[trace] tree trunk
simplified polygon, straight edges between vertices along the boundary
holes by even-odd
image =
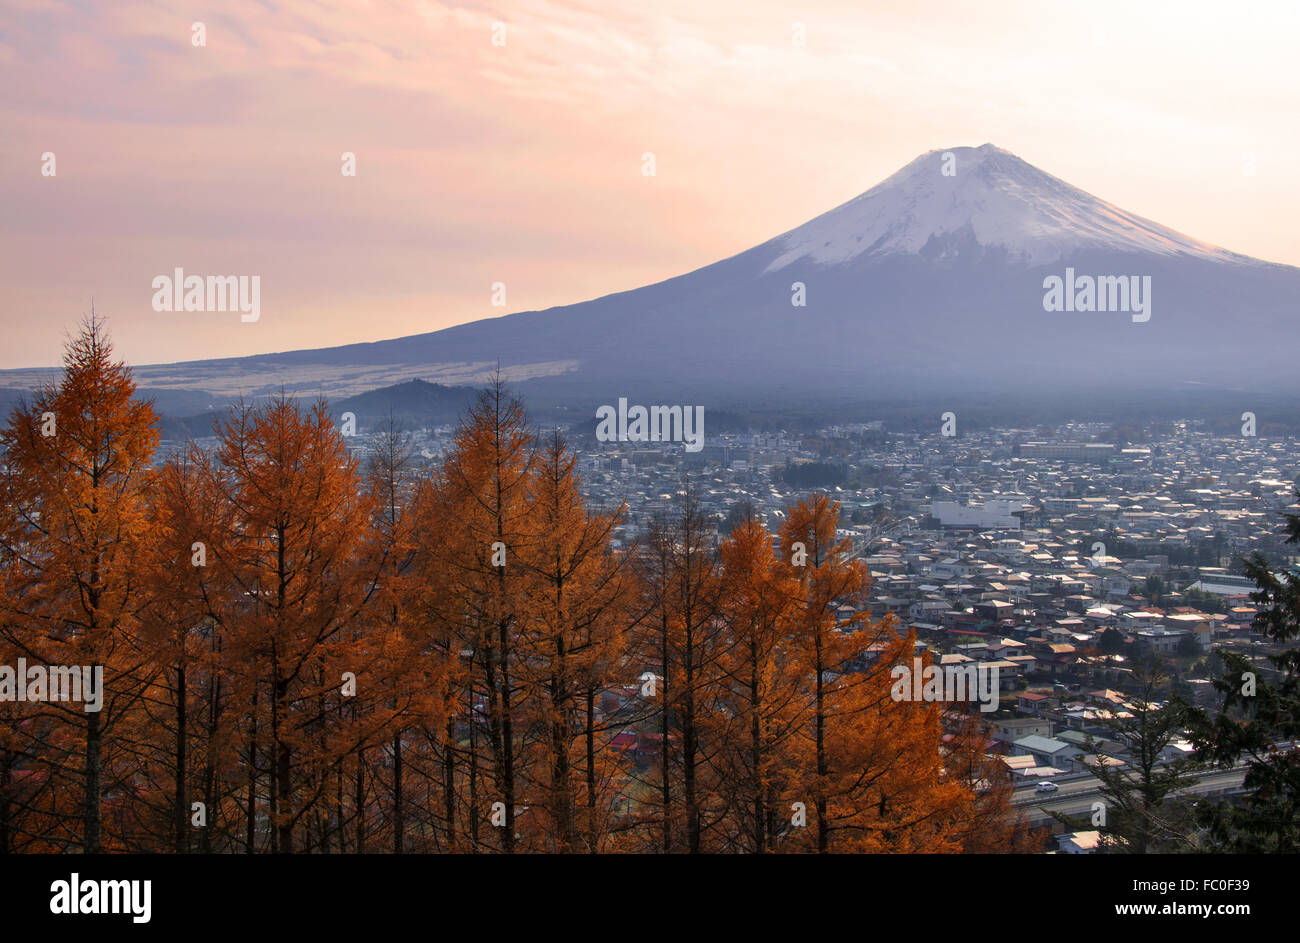
[[[290,805],[292,792],[290,775],[292,755],[290,744],[282,737],[281,724],[281,712],[287,708],[288,690],[288,681],[277,677],[275,685],[275,696],[272,707],[272,727],[273,739],[276,745],[275,788],[274,794],[275,802],[274,816],[277,839],[276,851],[280,854],[293,853],[292,817],[290,813]]]
[[[500,694],[501,714],[501,781],[505,814],[505,831],[504,852],[513,853],[515,849],[515,782],[513,728],[509,666],[509,639],[508,620],[502,619],[498,625],[499,644],[502,657]]]
[[[551,679],[552,701],[551,734],[552,772],[551,796],[555,830],[561,851],[571,853],[574,849],[573,807],[570,782],[569,743],[571,728],[569,713],[564,639],[561,631],[554,636],[556,667]]]
[[[455,756],[456,743],[454,714],[449,711],[446,723],[446,737],[444,745],[443,766],[443,795],[446,824],[447,851],[454,852],[459,848],[456,829]]]
[[[403,854],[403,842],[404,822],[403,813],[402,770],[403,756],[401,731],[394,733],[392,746],[393,754],[393,854]]]
[[[595,765],[594,706],[596,690],[594,685],[589,684],[586,689],[585,704],[586,724],[585,737],[586,773],[586,792],[588,849],[590,853],[595,854],[599,851],[598,844],[596,814],[596,780]]]
[[[87,712],[87,735],[85,753],[85,767],[86,773],[84,823],[84,851],[88,854],[97,854],[102,852],[101,830],[102,822],[101,802],[101,733],[99,712]]]
[[[749,681],[751,718],[750,730],[751,746],[751,761],[753,817],[755,852],[762,855],[766,849],[766,835],[763,796],[763,784],[761,767],[762,755],[760,732],[759,704],[758,650],[756,641],[751,638],[750,651],[750,677]]]
[[[248,776],[246,806],[246,854],[254,854],[256,849],[256,797],[257,775],[257,738],[258,730],[256,709],[257,705],[257,697],[255,689],[252,701],[252,718],[250,736],[248,743]]]
[[[12,754],[7,748],[0,748],[0,854],[9,854],[11,850],[10,800],[12,781]]]
[[[359,748],[357,752],[357,765],[355,783],[354,803],[356,819],[356,854],[365,854],[365,786],[364,779],[365,771],[364,748]]]
[[[174,849],[177,854],[188,853],[188,831],[185,780],[186,766],[187,702],[186,672],[183,664],[177,664],[176,702],[177,722],[175,749],[175,782],[174,807],[175,840]]]
[[[208,718],[203,777],[204,800],[206,816],[205,824],[200,833],[200,853],[207,854],[212,853],[212,842],[211,835],[215,817],[215,807],[216,771],[212,759],[219,715],[220,691],[220,681],[214,677],[209,683]]]
[[[819,630],[815,644],[816,658],[816,734],[817,793],[815,797],[818,823],[818,853],[828,852],[829,838],[828,806],[825,795],[825,779],[828,773],[825,749],[825,709],[822,640]]]
[[[474,718],[474,693],[472,683],[469,689],[470,710],[469,739],[469,812],[470,834],[472,849],[477,853],[479,849],[480,823],[480,812],[478,800],[476,724]]]
[[[694,630],[689,609],[689,597],[686,601],[685,633],[683,658],[684,684],[683,690],[684,702],[682,717],[683,771],[684,777],[684,800],[687,814],[688,852],[696,855],[700,850],[700,834],[696,790],[697,736],[695,721],[695,697]]]
[[[662,828],[662,852],[666,854],[671,853],[672,817],[670,766],[670,720],[668,696],[669,686],[669,625],[667,612],[665,608],[662,619],[661,650],[662,685],[659,693],[662,705],[660,731],[661,737],[661,802],[663,811]]]

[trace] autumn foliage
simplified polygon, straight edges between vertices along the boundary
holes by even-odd
[[[916,642],[893,622],[868,617],[869,572],[838,532],[839,506],[822,494],[795,503],[775,533],[751,515],[722,540],[690,485],[636,544],[616,539],[628,509],[586,506],[573,452],[558,433],[539,436],[501,381],[482,392],[441,462],[423,463],[391,423],[365,463],[349,448],[323,403],[305,406],[285,394],[238,407],[216,423],[216,448],[158,457],[156,421],[94,320],[68,346],[62,379],[13,412],[1,434],[3,503],[0,521],[0,664],[103,665],[103,710],[56,702],[0,702],[0,851],[317,852],[950,852],[1012,850],[1026,839],[1009,814],[1008,789],[988,763],[979,726],[944,715],[944,705],[892,701],[890,667],[911,660]]]

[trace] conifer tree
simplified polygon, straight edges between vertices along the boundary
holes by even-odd
[[[40,718],[30,730],[40,729],[41,769],[58,786],[46,792],[49,813],[61,822],[51,833],[55,841],[74,842],[88,854],[107,849],[102,805],[109,788],[118,786],[112,735],[138,703],[149,667],[139,656],[140,611],[146,600],[138,570],[147,538],[148,468],[157,443],[156,416],[151,406],[134,398],[136,388],[129,369],[115,359],[102,322],[92,314],[66,347],[61,378],[38,392],[31,404],[15,408],[0,436],[4,459],[4,495],[14,515],[1,550],[11,568],[11,593],[4,598],[3,628],[10,648],[32,663],[103,671],[102,709],[87,711],[82,704],[49,702],[25,706],[19,716]],[[76,794],[76,804],[62,798]]]
[[[242,694],[250,730],[264,731],[267,738],[270,817],[273,823],[273,848],[282,854],[295,850],[295,829],[326,794],[328,772],[358,747],[359,737],[341,712],[345,699],[377,682],[367,671],[376,654],[358,646],[352,631],[373,594],[375,582],[367,552],[367,536],[374,514],[372,496],[364,489],[357,461],[349,452],[322,402],[305,413],[283,393],[258,406],[241,405],[220,427],[218,455],[230,505],[230,531],[213,538],[224,578],[230,581],[230,610],[220,615],[231,634],[224,651],[224,668]],[[256,792],[250,783],[250,815]],[[260,772],[250,757],[250,776]]]

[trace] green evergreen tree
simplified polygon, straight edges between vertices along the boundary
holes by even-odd
[[[1213,683],[1225,700],[1217,714],[1199,710],[1191,712],[1197,755],[1228,769],[1246,758],[1245,799],[1237,803],[1201,803],[1200,813],[1213,847],[1219,851],[1290,853],[1300,851],[1300,752],[1294,744],[1300,733],[1300,648],[1292,646],[1279,654],[1266,656],[1276,676],[1267,678],[1245,655],[1226,651],[1217,652],[1225,665],[1224,674]],[[1251,598],[1262,607],[1255,620],[1256,629],[1276,644],[1300,639],[1300,572],[1271,568],[1259,553],[1244,561],[1244,571],[1259,586]],[[1285,514],[1288,544],[1300,544],[1300,514]]]
[[[1197,764],[1190,755],[1167,758],[1167,748],[1182,738],[1188,708],[1179,699],[1160,700],[1160,694],[1169,677],[1152,661],[1134,667],[1137,693],[1128,700],[1127,716],[1115,716],[1103,721],[1113,740],[1125,746],[1126,762],[1116,766],[1104,751],[1103,742],[1088,738],[1091,755],[1090,770],[1100,783],[1101,807],[1094,807],[1091,817],[1053,816],[1073,829],[1098,828],[1102,833],[1101,849],[1107,853],[1148,854],[1196,850],[1197,831],[1190,802],[1173,795],[1195,781],[1186,774]]]

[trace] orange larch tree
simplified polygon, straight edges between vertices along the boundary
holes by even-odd
[[[522,801],[527,767],[537,760],[540,733],[527,725],[520,706],[522,653],[518,646],[518,622],[526,574],[520,562],[534,537],[527,494],[537,460],[535,440],[522,405],[498,375],[468,412],[434,486],[422,497],[441,529],[436,533],[420,528],[425,565],[438,571],[437,580],[446,590],[435,618],[457,639],[457,650],[468,663],[463,676],[469,682],[458,698],[464,706],[468,751],[468,839],[477,850],[481,836],[507,853],[514,851],[525,828],[516,817],[527,805]],[[491,787],[479,781],[478,733],[481,718],[486,729]],[[484,817],[491,823],[491,833],[480,830]]]
[[[292,399],[282,394],[257,407],[242,405],[221,425],[217,456],[230,505],[230,531],[213,536],[217,560],[230,586],[230,609],[219,617],[230,633],[223,655],[226,673],[242,693],[251,739],[249,799],[250,838],[255,814],[257,731],[267,731],[271,755],[267,770],[273,848],[283,854],[294,850],[294,829],[326,795],[332,772],[336,783],[344,756],[353,754],[364,737],[345,708],[348,700],[378,681],[371,669],[378,657],[352,633],[376,587],[367,537],[374,517],[373,496],[364,488],[360,469],[322,402],[304,414]],[[334,820],[341,823],[342,810],[335,799]],[[308,840],[324,843],[329,834]]]
[[[386,818],[392,852],[399,854],[406,850],[409,812],[425,804],[411,799],[406,774],[408,732],[417,727],[442,732],[447,719],[449,670],[456,660],[443,639],[430,632],[419,617],[421,591],[437,591],[435,584],[424,584],[418,566],[420,535],[414,498],[418,485],[411,443],[391,416],[378,433],[366,476],[374,510],[370,551],[377,584],[369,604],[365,636],[378,657],[375,682],[366,686],[381,703],[371,706],[375,718],[388,724],[388,764],[366,764],[364,749],[356,756],[357,794],[354,800],[356,845],[359,851],[364,845],[366,832],[365,791],[361,778],[371,766],[377,778],[388,778],[379,806],[387,800]]]
[[[139,613],[145,601],[139,569],[147,536],[147,470],[157,444],[156,415],[149,404],[137,400],[130,370],[114,359],[102,322],[92,315],[67,345],[61,379],[39,391],[30,405],[14,409],[0,437],[4,458],[4,495],[11,508],[13,526],[5,529],[3,552],[12,578],[2,623],[11,648],[30,662],[103,673],[100,710],[87,710],[88,704],[53,702],[25,705],[24,714],[41,718],[40,769],[61,785],[47,792],[56,803],[48,810],[62,821],[72,818],[81,828],[54,830],[52,841],[74,842],[89,854],[105,850],[103,803],[111,786],[119,801],[131,801],[131,784],[115,782],[118,769],[112,747],[112,734],[137,705],[150,667],[140,659]],[[79,797],[75,808],[59,800],[72,795]]]
[[[959,782],[943,774],[941,749],[943,704],[895,701],[891,696],[891,668],[913,655],[913,637],[902,637],[891,618],[873,622],[867,610],[870,576],[864,561],[853,559],[849,539],[838,536],[839,504],[818,493],[792,506],[780,534],[782,564],[800,581],[798,625],[791,664],[806,683],[806,719],[802,733],[801,788],[812,800],[817,826],[807,843],[816,851],[959,851],[961,846],[937,827],[969,794]]]
[[[143,615],[143,645],[155,670],[138,720],[137,753],[141,761],[141,791],[160,808],[168,808],[169,846],[178,853],[190,851],[194,834],[200,851],[217,849],[213,836],[237,810],[224,806],[226,775],[235,773],[235,757],[224,747],[235,730],[223,711],[226,680],[221,658],[224,630],[219,616],[233,609],[217,555],[223,547],[212,539],[231,530],[230,505],[208,455],[192,448],[157,467],[152,475],[148,554],[141,561],[150,602]],[[195,794],[202,805],[191,808]]]
[[[620,778],[616,766],[597,762],[611,754],[596,747],[595,697],[618,663],[623,643],[621,625],[625,581],[621,562],[611,554],[610,535],[621,519],[622,508],[612,514],[588,514],[580,493],[575,457],[557,431],[539,454],[526,494],[533,536],[518,556],[523,571],[518,646],[523,654],[517,679],[523,684],[528,710],[549,733],[544,742],[545,763],[540,765],[535,788],[548,820],[541,829],[549,848],[564,852],[598,850],[610,784]],[[579,817],[579,791],[574,773],[579,764],[585,771],[585,800]]]
[[[682,492],[673,517],[654,521],[637,552],[641,588],[633,651],[657,676],[658,695],[649,705],[658,724],[659,756],[652,776],[658,779],[658,797],[643,788],[639,798],[645,808],[659,808],[647,821],[658,823],[660,851],[697,853],[708,850],[709,834],[726,813],[714,784],[712,760],[716,744],[706,740],[711,718],[716,714],[724,688],[723,662],[729,638],[720,611],[722,590],[715,528],[702,508],[697,488],[690,484]]]
[[[780,566],[770,533],[752,513],[744,518],[721,545],[722,577],[722,613],[730,640],[722,663],[726,679],[723,709],[715,715],[718,750],[713,764],[720,768],[719,787],[726,791],[732,823],[728,850],[762,853],[771,850],[788,816],[778,806],[778,798],[791,790],[790,741],[803,716],[802,697],[806,687],[792,670],[789,653],[796,627],[798,583],[788,568]]]

